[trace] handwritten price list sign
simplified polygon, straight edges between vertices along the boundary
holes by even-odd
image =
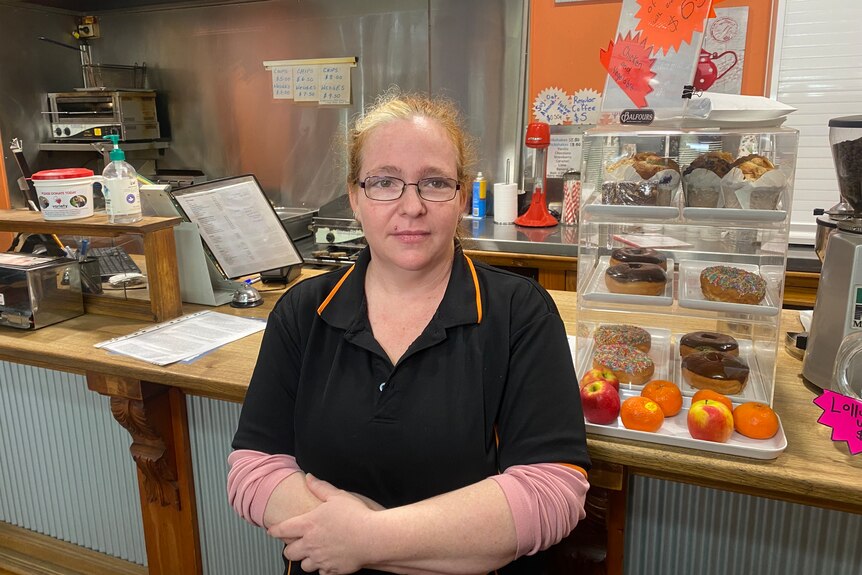
[[[324,104],[350,104],[350,99],[349,65],[323,65],[320,70],[319,103]]]
[[[293,99],[294,77],[294,67],[279,67],[272,69],[273,99]]]
[[[823,394],[814,400],[815,404],[823,410],[823,414],[817,421],[833,429],[832,441],[846,441],[851,454],[855,455],[862,452],[862,401],[858,400],[827,390]]]
[[[264,62],[264,66],[272,71],[272,87],[274,99],[291,99],[297,102],[314,102],[324,105],[349,105],[351,101],[350,69],[353,65],[349,63],[309,63],[305,64],[298,60],[294,61]]]
[[[319,66],[297,66],[295,69],[294,100],[299,102],[318,101],[318,88]]]

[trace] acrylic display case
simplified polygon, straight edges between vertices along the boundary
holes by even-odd
[[[736,433],[726,445],[694,440],[688,434],[685,416],[696,389],[682,375],[679,341],[687,332],[706,331],[730,335],[738,342],[739,356],[751,370],[743,390],[730,396],[735,405],[753,400],[772,405],[777,352],[781,349],[780,322],[797,146],[797,131],[788,128],[688,130],[617,129],[594,129],[585,134],[582,173],[582,193],[578,247],[578,301],[577,336],[573,340],[577,374],[580,378],[593,367],[594,331],[600,325],[627,324],[645,328],[653,338],[649,354],[656,367],[652,378],[674,381],[684,394],[683,413],[667,420],[657,434],[630,431],[620,424],[607,426],[587,424],[591,432],[687,446],[757,458],[774,458],[787,445],[782,431],[772,440],[750,440]],[[667,257],[667,283],[657,296],[612,292],[604,281],[613,249],[644,246],[660,252]],[[715,265],[729,266],[755,273],[766,281],[766,296],[756,304],[707,300],[701,290],[700,270]],[[621,384],[621,399],[640,393],[641,385]]]

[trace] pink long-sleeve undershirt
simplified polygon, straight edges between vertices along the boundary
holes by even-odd
[[[518,545],[516,556],[533,554],[558,542],[572,530],[580,519],[585,518],[584,503],[589,485],[583,471],[578,468],[552,463],[511,466],[502,473],[491,477],[501,487],[511,510],[515,526]],[[252,450],[235,450],[227,457],[230,468],[227,484],[229,502],[239,515],[254,525],[264,527],[264,513],[269,500],[279,483],[300,470],[294,457],[289,455],[272,455]]]

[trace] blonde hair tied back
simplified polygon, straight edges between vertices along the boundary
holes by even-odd
[[[360,180],[362,154],[368,135],[381,125],[397,120],[405,120],[421,117],[436,121],[444,128],[456,151],[457,179],[461,184],[462,194],[466,193],[472,178],[472,169],[476,162],[475,141],[464,128],[462,117],[456,105],[448,98],[420,93],[402,93],[398,87],[392,87],[377,98],[375,102],[366,109],[364,113],[356,118],[348,134],[348,185],[351,190]]]

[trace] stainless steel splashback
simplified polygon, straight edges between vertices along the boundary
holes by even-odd
[[[0,131],[2,152],[0,156],[5,163],[10,196],[14,206],[24,207],[24,202],[15,182],[21,175],[9,149],[11,138],[20,138],[24,144],[23,151],[33,172],[47,166],[41,158],[37,158],[38,144],[50,140],[50,125],[41,112],[47,109],[46,93],[63,91],[83,85],[79,54],[38,40],[42,36],[72,44],[70,33],[76,22],[71,12],[47,11],[31,7],[16,5],[0,0],[0,21],[3,25],[3,32],[0,36]],[[90,158],[69,158],[64,154],[53,154],[46,160],[82,162]],[[69,162],[69,166],[82,165]]]
[[[170,132],[171,144],[159,168],[199,168],[210,178],[253,172],[273,201],[281,205],[316,208],[345,193],[345,137],[349,120],[389,87],[446,94],[459,103],[475,136],[480,137],[481,170],[502,181],[507,156],[517,163],[525,73],[525,0],[366,0],[351,2],[340,0],[273,0],[261,2],[203,7],[165,7],[100,13],[102,37],[93,47],[96,62],[147,62],[149,87],[156,90],[167,104],[166,114],[160,109],[160,120]],[[358,66],[352,70],[352,106],[329,108],[272,98],[270,73],[263,69],[263,60],[358,56]]]

